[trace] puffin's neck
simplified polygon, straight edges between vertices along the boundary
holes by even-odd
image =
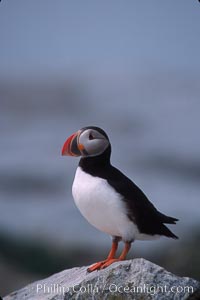
[[[111,165],[110,162],[111,151],[111,147],[109,144],[109,146],[101,155],[89,157],[83,157],[80,159],[79,166],[86,172],[93,175],[98,175],[99,172],[101,172],[106,169]]]

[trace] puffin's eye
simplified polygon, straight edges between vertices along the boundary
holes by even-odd
[[[89,135],[89,140],[93,140],[94,138],[94,137],[91,132]]]

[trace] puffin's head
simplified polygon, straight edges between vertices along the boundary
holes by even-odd
[[[62,155],[73,156],[77,156],[88,157],[97,156],[101,154],[108,148],[110,144],[109,139],[106,133],[100,128],[92,126],[82,128],[75,133],[70,136],[65,142],[62,149]]]

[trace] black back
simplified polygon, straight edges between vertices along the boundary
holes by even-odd
[[[111,149],[110,145],[104,152],[104,153],[98,156],[81,158],[79,165],[83,170],[93,176],[99,177],[105,179],[118,193],[122,195],[122,198],[126,205],[127,209],[127,217],[137,225],[140,232],[151,235],[164,235],[168,237],[177,238],[163,223],[175,224],[178,219],[164,215],[165,214],[160,213],[148,199],[141,189],[120,171],[111,165],[110,161]]]

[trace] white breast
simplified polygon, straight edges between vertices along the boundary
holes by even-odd
[[[109,185],[107,181],[103,179],[98,177],[94,177],[86,173],[79,167],[78,167],[76,172],[74,181],[73,183],[72,192],[74,199],[76,205],[84,217],[94,226],[100,230],[109,234],[113,236],[120,236],[124,240],[131,240],[136,239],[139,233],[137,226],[132,222],[128,218],[126,214],[126,208],[120,194],[119,194]]]

